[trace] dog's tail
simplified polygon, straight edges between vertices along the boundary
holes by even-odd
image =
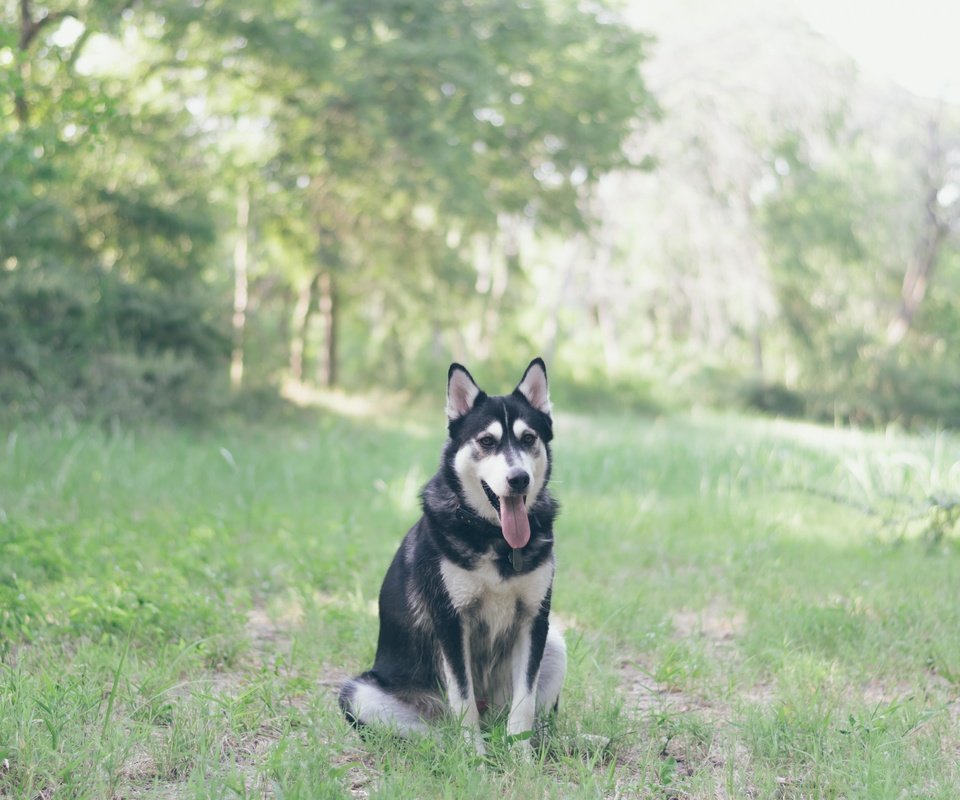
[[[371,674],[367,672],[345,681],[340,690],[338,697],[338,703],[341,710],[349,724],[355,728],[360,729],[364,726],[365,722],[361,720],[359,709],[356,703],[356,698],[361,682],[368,680]]]
[[[386,685],[372,669],[347,681],[341,687],[338,699],[339,705],[347,721],[361,732],[366,725],[376,725],[388,728],[401,735],[407,735],[428,730],[427,720],[437,712],[440,700],[426,693],[405,693],[403,697]]]

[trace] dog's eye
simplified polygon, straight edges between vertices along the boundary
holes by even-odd
[[[527,431],[522,436],[520,440],[524,446],[531,446],[537,441],[537,436],[533,432]]]
[[[491,448],[496,445],[497,441],[492,435],[487,434],[478,438],[477,443],[482,447],[487,448]]]

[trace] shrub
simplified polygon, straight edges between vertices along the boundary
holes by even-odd
[[[47,268],[42,271],[16,270],[0,273],[0,413],[12,416],[39,414],[63,407],[78,417],[133,417],[145,413],[160,417],[179,418],[202,416],[215,409],[225,387],[228,339],[209,311],[213,306],[195,286],[175,289],[127,283],[103,271],[69,271],[63,268]]]

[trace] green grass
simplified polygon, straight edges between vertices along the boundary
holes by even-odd
[[[335,705],[336,683],[371,664],[376,636],[375,599],[383,573],[404,531],[417,517],[417,491],[434,469],[442,440],[441,414],[355,418],[320,412],[289,421],[200,432],[154,428],[106,431],[62,422],[6,430],[0,446],[0,798],[444,797],[953,798],[960,796],[960,552],[952,509],[960,477],[960,440],[950,435],[874,435],[732,416],[619,417],[559,416],[553,488],[562,503],[554,609],[567,628],[570,668],[559,717],[535,764],[516,761],[495,728],[489,763],[480,766],[450,726],[440,727],[437,740],[361,742],[342,720]]]

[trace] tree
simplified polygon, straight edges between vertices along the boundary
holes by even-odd
[[[13,80],[1,100],[13,113],[3,115],[0,131],[5,143],[0,165],[0,196],[0,293],[12,308],[0,321],[0,394],[8,408],[37,409],[62,404],[83,415],[98,406],[109,414],[169,402],[181,411],[200,398],[224,355],[216,311],[203,278],[215,245],[215,226],[201,170],[185,126],[184,109],[167,106],[145,86],[119,79],[117,72],[81,70],[88,46],[99,37],[101,47],[123,28],[135,35],[127,3],[46,5],[24,0],[5,9],[19,32]]]
[[[259,167],[259,181],[271,187],[261,224],[284,233],[292,264],[280,267],[297,288],[290,356],[293,371],[301,371],[311,320],[321,321],[321,382],[336,381],[339,319],[359,299],[377,293],[384,325],[397,327],[398,315],[411,325],[426,317],[447,330],[454,322],[437,316],[438,279],[469,303],[473,254],[481,239],[502,252],[516,218],[546,229],[583,228],[581,197],[602,172],[629,164],[621,143],[654,108],[638,70],[646,41],[599,6],[590,13],[566,4],[392,2],[370,0],[314,7],[295,3],[270,4],[271,16],[253,4],[218,3],[172,9],[162,39],[171,50],[185,47],[213,78],[256,85],[273,100],[267,112],[275,138]],[[387,278],[402,285],[398,293],[379,288]],[[411,248],[419,254],[419,266],[401,256]],[[308,225],[291,219],[297,215],[309,218]]]
[[[924,212],[916,242],[909,257],[902,283],[900,307],[896,316],[887,328],[887,342],[891,345],[898,345],[906,335],[923,300],[942,250],[948,239],[960,226],[960,135],[945,143],[939,119],[933,118],[927,124],[928,137],[925,162],[922,171],[922,190]]]

